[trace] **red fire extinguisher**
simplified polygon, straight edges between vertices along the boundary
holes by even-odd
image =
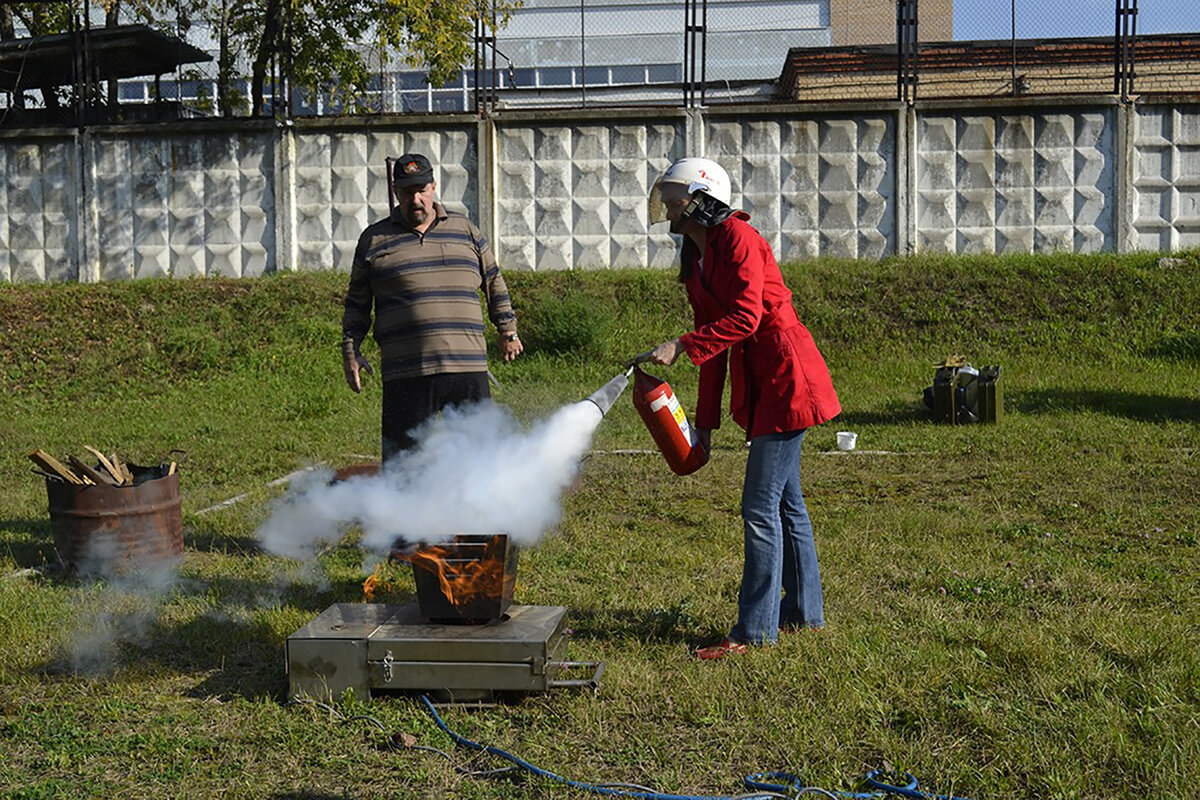
[[[694,472],[706,464],[709,458],[709,452],[699,440],[695,429],[688,423],[685,412],[668,383],[652,376],[635,367],[633,402],[646,426],[671,469],[678,475],[686,475]]]

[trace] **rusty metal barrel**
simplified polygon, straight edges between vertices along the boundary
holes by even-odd
[[[131,486],[90,485],[82,486],[46,478],[53,539],[60,560],[64,565],[85,572],[115,573],[131,568],[160,566],[175,561],[183,554],[182,515],[178,473],[164,474],[157,468],[138,468],[132,467],[136,482]]]

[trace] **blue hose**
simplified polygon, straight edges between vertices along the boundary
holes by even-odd
[[[794,774],[781,772],[760,773],[745,777],[745,786],[753,792],[763,792],[757,795],[722,796],[702,795],[680,795],[609,787],[572,780],[539,768],[512,754],[495,747],[482,745],[458,734],[447,726],[427,696],[421,695],[420,699],[440,729],[459,745],[501,758],[534,775],[561,783],[569,787],[602,795],[653,800],[751,800],[798,792],[804,788]],[[903,787],[890,785],[878,779],[883,770],[875,770],[866,775],[865,782],[877,791],[867,793],[821,792],[843,798],[880,798],[893,794],[918,800],[967,800],[966,798],[928,794],[918,789],[916,778],[906,773],[904,777],[909,783]],[[787,779],[787,784],[766,783],[760,779]]]
[[[917,779],[909,773],[902,774],[907,784],[902,787],[884,782],[880,777],[885,774],[883,770],[874,770],[865,775],[864,782],[876,791],[858,793],[848,792],[829,792],[839,797],[855,800],[859,799],[878,798],[894,795],[920,800],[969,800],[961,796],[930,794],[919,789]],[[804,786],[795,775],[785,772],[769,772],[750,775],[745,778],[745,786],[753,791],[763,791],[784,794],[798,791]],[[764,779],[783,780],[787,783],[769,783]]]
[[[555,781],[574,788],[603,795],[636,798],[643,798],[647,800],[751,800],[751,798],[718,797],[687,795],[679,795],[611,788],[572,780],[541,769],[506,751],[490,746],[485,746],[468,739],[451,730],[444,722],[426,695],[419,697],[440,729],[448,735],[459,745],[484,752],[510,762],[532,774]],[[769,795],[757,795],[765,799]]]

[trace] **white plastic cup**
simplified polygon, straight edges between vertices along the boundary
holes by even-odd
[[[844,451],[852,451],[856,448],[857,433],[848,431],[840,431],[836,433],[837,439],[837,449]]]

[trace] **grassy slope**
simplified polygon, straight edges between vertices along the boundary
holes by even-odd
[[[448,712],[451,726],[562,774],[600,781],[637,781],[665,791],[737,793],[742,774],[783,767],[822,787],[845,787],[865,769],[888,764],[917,773],[930,788],[975,797],[1184,797],[1200,784],[1198,611],[1200,262],[1160,269],[1151,256],[819,262],[788,267],[797,306],[827,357],[847,412],[807,439],[806,486],[821,553],[830,628],[729,663],[699,664],[687,651],[727,630],[734,612],[741,554],[737,501],[745,453],[731,423],[717,434],[714,461],[694,477],[674,478],[656,457],[605,453],[650,445],[626,399],[606,418],[557,533],[523,555],[517,601],[570,607],[574,657],[604,659],[608,666],[598,696],[558,692],[487,710]],[[377,386],[356,397],[342,386],[336,346],[344,275],[308,274],[249,281],[145,282],[104,286],[0,287],[0,467],[7,480],[0,510],[0,725],[9,756],[0,764],[0,790],[12,796],[477,797],[570,796],[565,789],[458,778],[444,761],[423,752],[390,753],[369,726],[336,724],[317,711],[283,706],[282,641],[329,603],[357,599],[361,557],[350,542],[326,554],[315,573],[257,553],[252,534],[275,494],[265,483],[311,462],[347,463],[377,452]],[[36,446],[65,457],[85,443],[151,463],[172,447],[188,451],[182,470],[188,554],[177,581],[163,589],[2,575],[53,560],[44,492],[23,455]],[[619,360],[686,329],[687,302],[666,273],[510,274],[529,354],[513,365],[496,365],[500,399],[526,420],[586,394],[616,373]],[[930,424],[918,404],[935,362],[951,352],[1003,366],[1008,415],[999,427],[954,428]],[[390,729],[411,731],[426,745],[449,747],[415,703],[395,699],[366,707]],[[99,630],[122,643],[88,674],[73,649]],[[685,399],[694,398],[695,368],[682,364],[660,372]],[[860,454],[831,453],[835,429],[858,430]],[[249,499],[218,512],[197,511],[246,491]],[[397,573],[393,599],[404,599],[407,575]]]

